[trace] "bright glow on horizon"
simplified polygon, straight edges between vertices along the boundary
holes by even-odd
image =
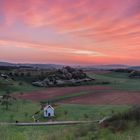
[[[76,0],[23,0],[0,0],[0,61],[36,63],[76,64],[119,64],[140,65],[140,1],[138,0]]]

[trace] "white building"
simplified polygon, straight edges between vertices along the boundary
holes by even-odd
[[[54,108],[50,105],[48,105],[44,107],[44,117],[53,117],[54,115]]]

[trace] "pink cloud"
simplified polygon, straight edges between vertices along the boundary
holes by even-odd
[[[47,32],[46,28],[52,28],[58,36],[61,35],[66,36],[70,35],[75,37],[75,40],[79,40],[73,46],[71,42],[71,44],[59,43],[54,40],[54,43],[48,43],[46,48],[45,46],[46,44],[41,43],[41,41],[37,44],[32,43],[30,44],[25,42],[20,46],[33,47],[31,48],[46,49],[49,45],[50,49],[50,54],[53,49],[60,50],[52,53],[61,53],[59,54],[75,51],[76,49],[77,53],[68,55],[76,57],[72,57],[80,61],[81,55],[84,54],[88,54],[88,57],[91,63],[92,62],[92,54],[103,54],[101,59],[102,61],[106,54],[106,61],[110,62],[109,58],[112,57],[116,62],[118,57],[124,60],[128,60],[132,59],[132,61],[136,60],[139,56],[140,49],[138,49],[140,44],[139,40],[140,28],[140,9],[139,11],[140,4],[139,0],[93,0],[72,0],[68,1],[64,0],[53,0],[55,1],[47,0],[24,0],[26,1],[18,0],[13,1],[9,0],[5,0],[3,7],[3,12],[5,16],[5,23],[7,27],[11,26],[11,27],[17,23],[21,23],[29,28],[38,29],[43,28]],[[90,44],[83,43],[85,39]],[[12,43],[14,42],[8,42],[8,44]],[[18,42],[14,43],[14,45]],[[90,53],[91,57],[89,57]],[[79,55],[80,51],[80,57]]]

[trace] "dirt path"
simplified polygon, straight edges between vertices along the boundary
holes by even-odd
[[[0,124],[5,125],[9,125],[24,126],[42,126],[47,125],[45,126],[52,125],[70,125],[83,124],[92,123],[96,123],[100,121],[96,120],[94,121],[58,121],[48,122],[44,122],[30,123],[0,123]]]

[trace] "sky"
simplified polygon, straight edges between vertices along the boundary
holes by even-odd
[[[20,63],[44,63],[67,64],[89,65],[92,64],[119,64],[136,65],[140,65],[140,0],[0,0],[0,61],[4,61]]]

